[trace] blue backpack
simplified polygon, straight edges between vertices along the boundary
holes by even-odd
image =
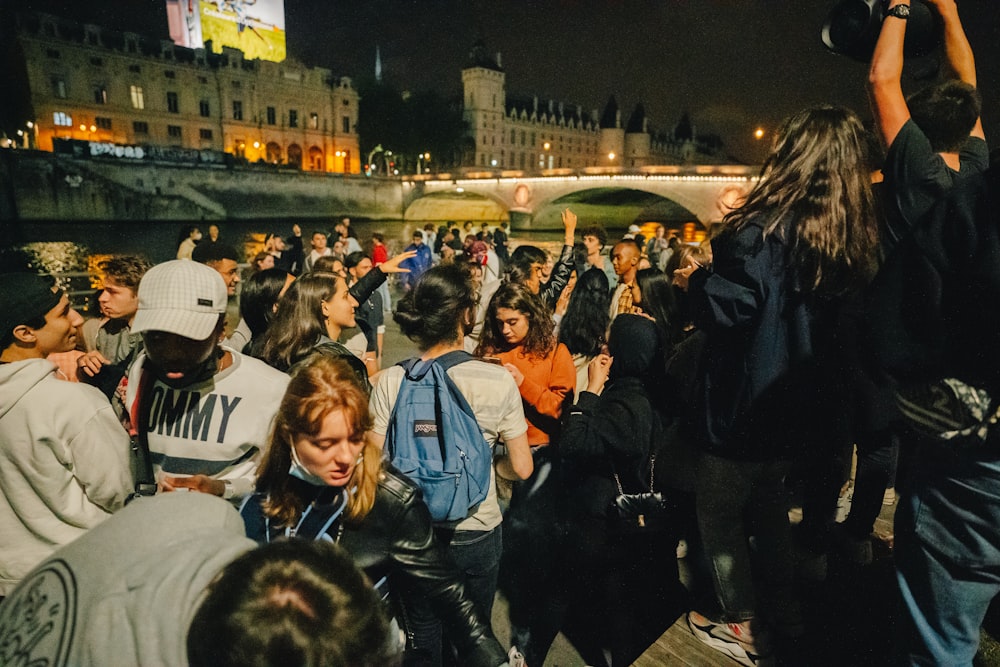
[[[391,415],[385,441],[386,455],[390,462],[422,489],[424,500],[434,521],[453,521],[465,519],[470,508],[484,500],[488,494],[492,462],[492,452],[466,399],[447,374],[448,369],[473,357],[464,351],[454,351],[425,362],[416,357],[400,363],[405,372]]]

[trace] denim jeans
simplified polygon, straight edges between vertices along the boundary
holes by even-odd
[[[472,601],[485,624],[490,622],[494,598],[496,592],[502,542],[502,525],[490,531],[457,531],[440,528],[434,529],[438,538],[446,546],[452,560],[463,575],[466,595]],[[407,630],[411,640],[404,661],[405,665],[430,665],[455,664],[447,633],[426,600],[408,600],[403,601]]]
[[[801,623],[801,613],[792,590],[794,575],[788,514],[789,498],[783,481],[791,465],[783,461],[740,461],[704,454],[698,468],[696,498],[698,521],[706,557],[708,561],[722,618],[725,622],[740,622],[754,618],[758,608],[758,599],[768,603],[768,610],[777,622],[790,624]],[[754,536],[763,586],[754,586],[748,537]]]
[[[986,445],[970,450],[937,443],[919,443],[910,459],[909,476],[900,479],[900,499],[894,521],[895,539],[894,557],[901,604],[899,641],[896,662],[902,665],[971,665],[979,643],[979,629],[991,601],[1000,591],[1000,441],[994,436]]]

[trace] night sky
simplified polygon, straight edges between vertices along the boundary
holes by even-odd
[[[403,90],[435,90],[450,96],[461,92],[460,70],[475,39],[482,38],[491,52],[501,52],[509,93],[578,104],[586,110],[602,109],[610,95],[616,95],[625,122],[636,103],[642,102],[653,129],[669,130],[686,110],[699,133],[720,134],[732,155],[749,163],[761,159],[766,141],[756,143],[751,135],[756,127],[773,128],[781,118],[809,104],[842,103],[869,117],[865,92],[866,65],[827,52],[820,40],[820,30],[836,0],[654,0],[630,2],[596,0],[531,2],[512,0],[285,0],[288,53],[307,64],[329,67],[337,74],[366,79],[373,75],[376,43],[380,47],[384,79]],[[1000,4],[995,0],[959,0],[960,11],[977,57],[979,85],[983,95],[987,137],[992,147],[1000,144]],[[51,12],[111,27],[167,35],[163,0],[20,0],[18,6]],[[910,75],[931,69],[927,59],[908,70],[905,88],[910,91],[924,84]]]

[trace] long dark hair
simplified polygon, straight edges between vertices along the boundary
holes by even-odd
[[[274,306],[278,302],[281,291],[284,287],[289,275],[284,269],[273,268],[253,273],[242,285],[240,299],[240,313],[251,332],[251,341],[263,335],[274,315]]]
[[[488,307],[479,345],[476,350],[476,355],[489,355],[510,350],[514,348],[507,342],[502,333],[502,327],[497,320],[497,311],[502,308],[518,311],[528,319],[528,332],[523,341],[519,344],[524,354],[542,358],[551,353],[555,348],[557,342],[554,333],[554,324],[551,314],[538,297],[521,284],[503,283],[492,298]]]
[[[298,278],[278,302],[278,309],[266,331],[260,357],[268,365],[285,372],[294,364],[309,354],[319,338],[326,333],[322,312],[322,302],[332,297],[337,290],[337,281],[343,279],[331,273],[311,272]]]
[[[597,356],[606,341],[606,334],[610,319],[609,309],[611,296],[608,279],[604,272],[595,268],[591,268],[580,275],[570,297],[566,312],[559,324],[558,342],[565,344],[571,354],[578,354],[588,357]]]
[[[639,270],[636,275],[636,282],[639,288],[640,298],[639,306],[643,312],[654,320],[662,349],[664,360],[669,357],[679,336],[679,326],[673,286],[671,276],[654,268]]]
[[[836,295],[871,277],[875,269],[877,240],[877,225],[868,169],[866,132],[859,118],[845,107],[819,106],[802,111],[786,119],[777,133],[770,154],[762,167],[760,180],[740,207],[727,214],[724,221],[729,229],[737,230],[755,218],[764,219],[764,235],[783,233],[786,224],[790,251],[789,265],[802,292]]]

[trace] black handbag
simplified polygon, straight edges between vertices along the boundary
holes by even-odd
[[[634,493],[625,493],[619,477],[612,462],[611,466],[618,493],[614,499],[611,516],[616,529],[621,532],[639,533],[666,529],[670,518],[670,504],[660,492],[654,490],[654,469],[656,454],[651,454],[649,459],[650,467],[650,484],[648,492]]]

